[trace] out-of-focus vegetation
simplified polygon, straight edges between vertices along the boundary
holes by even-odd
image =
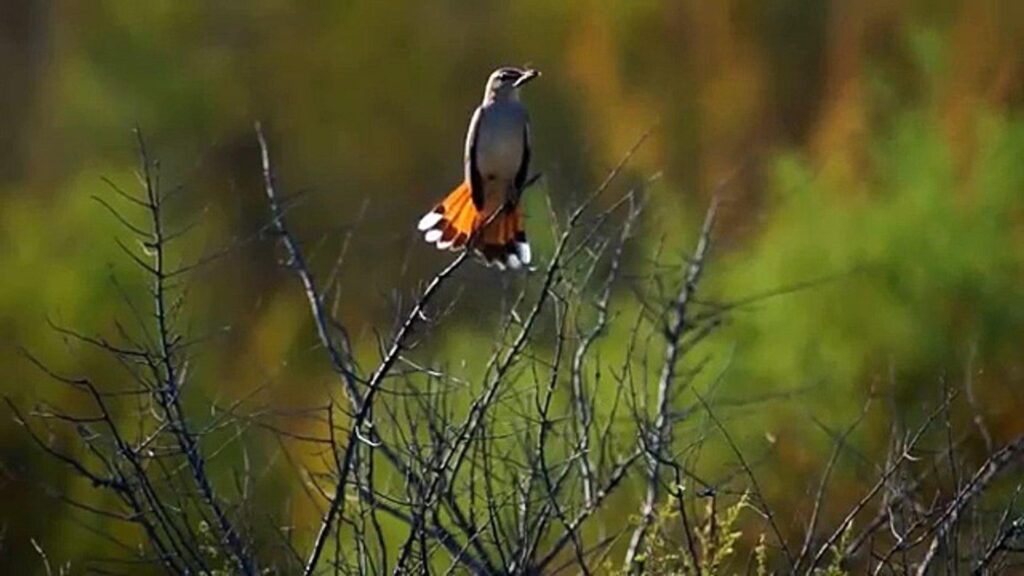
[[[276,144],[279,173],[304,194],[289,216],[325,273],[343,251],[338,309],[361,355],[377,352],[375,327],[388,326],[417,285],[447,261],[417,240],[415,217],[461,178],[462,137],[489,70],[504,63],[531,63],[545,74],[524,93],[533,120],[534,165],[545,177],[526,199],[535,252],[542,261],[552,247],[546,196],[562,211],[589,192],[640,134],[657,121],[659,127],[631,165],[628,180],[646,184],[649,203],[632,271],[643,274],[656,247],[675,257],[688,252],[710,193],[727,177],[708,292],[728,301],[780,292],[737,310],[712,339],[701,387],[730,410],[727,425],[739,446],[753,454],[764,495],[779,510],[792,510],[783,527],[798,534],[837,432],[856,419],[870,396],[880,405],[851,436],[854,455],[838,465],[823,515],[839,515],[860,498],[900,425],[919,421],[952,388],[969,392],[954,420],[965,423],[967,461],[979,465],[986,449],[1024,434],[1024,4],[1015,1],[570,2],[343,2],[302,4],[272,0],[229,2],[107,0],[95,2],[5,0],[0,15],[0,393],[27,406],[68,393],[45,380],[17,349],[24,347],[69,373],[117,374],[118,368],[90,349],[54,334],[48,321],[89,333],[112,332],[127,310],[112,277],[134,290],[124,257],[113,240],[116,223],[92,197],[109,193],[103,178],[131,187],[138,161],[130,129],[140,125],[159,154],[165,186],[182,185],[182,218],[201,215],[182,258],[236,248],[189,280],[190,321],[195,334],[211,334],[195,361],[207,387],[189,398],[200,411],[207,397],[230,403],[267,384],[268,403],[298,409],[322,402],[335,383],[317,350],[306,304],[271,245],[252,236],[268,219],[251,122],[263,120]],[[39,566],[33,539],[55,560],[78,562],[100,543],[52,493],[97,498],[90,487],[44,457],[6,417],[0,419],[0,565],[26,571]],[[422,355],[475,372],[490,353],[479,349],[497,323],[497,310],[520,280],[472,269],[455,317]],[[318,515],[299,498],[303,480],[271,474],[268,505],[301,525],[315,524]],[[715,445],[703,454],[709,466],[729,467],[730,447]],[[277,445],[248,445],[260,463],[282,459]],[[613,359],[629,335],[613,331],[600,346]],[[759,531],[745,536],[745,549],[755,549]]]

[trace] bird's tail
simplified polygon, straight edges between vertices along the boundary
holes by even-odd
[[[487,264],[493,264],[501,269],[507,268],[516,269],[529,264],[531,259],[531,251],[525,234],[521,209],[518,205],[505,208],[503,212],[492,218],[493,210],[480,211],[474,204],[469,183],[465,181],[453,191],[438,205],[419,220],[418,229],[424,233],[424,239],[442,250],[458,250],[470,245]]]

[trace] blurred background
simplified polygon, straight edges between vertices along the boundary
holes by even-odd
[[[547,199],[562,211],[593,188],[645,130],[659,124],[630,167],[626,183],[661,175],[646,189],[652,208],[643,220],[644,243],[665,239],[673,256],[688,251],[712,190],[730,174],[709,284],[718,300],[735,300],[813,281],[814,286],[745,307],[717,334],[714,356],[728,366],[719,394],[727,399],[780,398],[730,415],[730,430],[744,446],[770,454],[757,467],[767,498],[800,514],[827,458],[832,440],[821,428],[849,426],[871,394],[887,398],[855,435],[859,452],[876,460],[887,449],[893,424],[926,414],[950,388],[971,390],[963,421],[978,423],[967,441],[978,453],[1024,432],[1024,119],[1024,3],[1015,1],[893,0],[552,1],[477,1],[292,3],[281,0],[209,2],[174,0],[3,0],[0,4],[0,393],[27,407],[64,394],[18,353],[24,346],[63,371],[117,380],[122,375],[92,352],[53,333],[49,321],[93,334],[114,332],[115,320],[131,314],[110,280],[115,276],[132,290],[132,273],[116,245],[117,223],[91,196],[111,196],[103,178],[137,191],[135,126],[145,134],[166,188],[181,185],[180,221],[199,215],[199,225],[182,244],[183,261],[233,245],[233,251],[191,279],[189,319],[196,333],[217,333],[197,357],[197,396],[230,401],[271,380],[275,403],[300,406],[316,402],[333,381],[317,349],[303,296],[270,243],[251,237],[268,219],[252,125],[258,119],[266,125],[284,189],[303,196],[290,215],[319,269],[327,270],[344,250],[339,312],[369,360],[400,303],[449,258],[421,243],[412,228],[418,216],[460,181],[465,128],[490,70],[504,64],[531,64],[544,74],[523,93],[533,121],[534,168],[545,176],[526,202],[537,255],[545,260]],[[5,412],[0,419],[0,566],[39,567],[32,538],[59,561],[83,559],[98,539],[50,491],[94,497],[33,447]],[[461,313],[446,327],[445,346],[469,351],[492,305],[514,282],[477,268]],[[846,510],[870,485],[872,469],[849,466],[836,479],[831,510]],[[281,502],[298,481],[280,477]]]

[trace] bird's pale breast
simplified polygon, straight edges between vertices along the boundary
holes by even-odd
[[[526,114],[519,102],[508,102],[488,106],[480,119],[476,145],[476,157],[478,170],[485,179],[505,180],[510,181],[514,180],[523,158]]]

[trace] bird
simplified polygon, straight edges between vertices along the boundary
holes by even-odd
[[[474,111],[467,132],[464,151],[464,177],[462,182],[431,210],[420,218],[417,227],[427,242],[442,250],[470,249],[487,264],[502,270],[529,267],[532,256],[525,232],[520,201],[523,190],[528,183],[531,154],[530,123],[526,108],[520,99],[520,88],[541,74],[538,70],[526,67],[504,66],[492,72],[487,81],[482,102]]]

